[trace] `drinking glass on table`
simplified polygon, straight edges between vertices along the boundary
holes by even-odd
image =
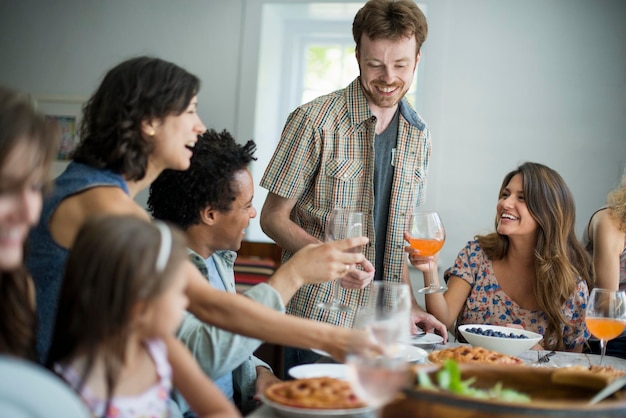
[[[585,319],[587,327],[592,334],[600,340],[601,354],[600,366],[603,363],[606,350],[606,342],[617,337],[623,332],[626,327],[626,292],[599,288],[594,288],[590,294],[586,310],[586,315]]]
[[[335,208],[331,213],[325,231],[325,239],[327,242],[363,236],[363,213],[345,208]],[[331,300],[327,302],[323,302],[316,305],[320,308],[334,311],[348,312],[352,309],[341,302],[339,294],[339,288],[341,284],[341,278],[337,278],[331,285]],[[346,273],[348,273],[353,266],[346,266]],[[356,252],[358,249],[354,249]]]
[[[346,358],[348,380],[357,396],[369,405],[376,408],[380,417],[382,412],[382,407],[394,398],[397,393],[408,384],[409,374],[409,364],[401,349],[401,340],[409,332],[411,302],[410,295],[410,289],[407,284],[376,281],[371,284],[371,291],[366,305],[359,308],[356,315],[354,327],[364,330],[368,335],[372,345],[366,345],[357,340],[349,346]]]
[[[438,213],[434,211],[429,211],[425,212],[414,212],[409,217],[409,224],[407,230],[409,237],[408,241],[411,247],[415,249],[420,256],[430,257],[434,256],[440,251],[444,244],[445,240],[445,229]],[[440,284],[438,276],[432,274],[433,270],[433,264],[431,259],[428,264],[428,270],[424,274],[428,279],[429,285],[417,291],[426,294],[442,292],[447,290],[446,284]]]

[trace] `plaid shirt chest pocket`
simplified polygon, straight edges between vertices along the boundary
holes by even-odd
[[[362,160],[336,159],[331,159],[326,163],[323,175],[318,178],[321,180],[319,198],[326,199],[330,196],[335,199],[335,206],[356,206],[359,199],[359,195],[363,193],[364,187],[364,169]]]

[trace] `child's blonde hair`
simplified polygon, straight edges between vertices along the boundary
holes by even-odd
[[[613,215],[619,222],[619,226],[621,231],[626,232],[626,172],[622,178],[619,186],[610,192],[607,197],[607,205],[611,210]]]

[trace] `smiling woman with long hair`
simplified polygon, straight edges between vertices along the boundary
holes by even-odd
[[[592,284],[592,271],[589,258],[575,235],[575,206],[573,196],[563,179],[557,172],[542,164],[527,162],[505,176],[500,189],[496,209],[495,232],[477,237],[460,252],[453,266],[443,274],[449,285],[446,293],[426,295],[426,309],[447,325],[478,324],[507,325],[525,328],[543,335],[542,348],[553,350],[580,351],[589,335],[584,322],[584,310]],[[422,264],[415,266],[424,269]]]
[[[31,280],[23,265],[24,244],[30,227],[38,220],[42,202],[42,190],[49,180],[49,171],[56,147],[57,136],[52,126],[46,122],[43,116],[37,113],[27,96],[0,86],[0,302],[0,354],[9,354],[34,360],[35,316],[34,288]]]

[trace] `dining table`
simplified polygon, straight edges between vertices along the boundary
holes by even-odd
[[[561,367],[576,366],[589,367],[593,365],[600,365],[601,356],[596,354],[567,352],[557,351],[553,353],[546,350],[527,350],[517,356],[527,365],[541,367]],[[251,413],[245,416],[252,418],[282,418],[272,408],[266,405],[262,405]],[[602,366],[608,366],[626,371],[626,360],[620,358],[609,356],[605,356]],[[445,344],[437,343],[438,344],[418,345],[427,352],[453,347],[461,345],[461,343],[454,341]],[[321,368],[323,364],[335,362],[331,357],[322,357],[319,362]],[[540,362],[539,359],[550,353],[546,362]],[[371,418],[375,418],[375,413],[372,411]],[[421,362],[426,362],[429,360],[425,359]]]

